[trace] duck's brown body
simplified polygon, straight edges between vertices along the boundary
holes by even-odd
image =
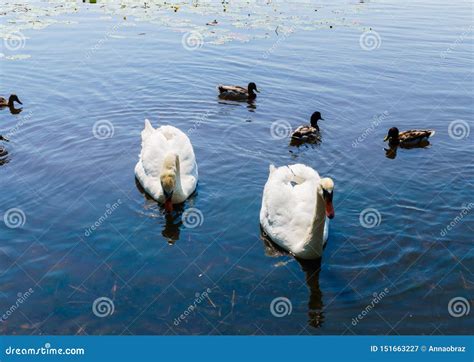
[[[398,145],[402,147],[407,147],[414,146],[418,145],[422,143],[426,143],[430,137],[431,137],[435,134],[435,130],[410,130],[399,132],[397,128],[393,126],[389,131],[384,141],[388,140],[390,145]]]
[[[292,138],[291,143],[297,145],[306,142],[313,143],[321,140],[320,130],[318,125],[318,121],[323,119],[320,112],[314,112],[311,117],[309,125],[304,125],[300,126],[292,133],[291,138]]]
[[[399,134],[399,141],[401,145],[407,145],[420,143],[420,142],[428,140],[428,138],[434,135],[435,131],[431,130],[406,130],[408,131],[404,131]]]
[[[319,139],[319,126],[313,127],[309,125],[299,126],[292,134],[292,139],[302,141],[312,141],[318,139]]]
[[[256,87],[255,83],[249,83],[247,88],[239,86],[225,85],[219,85],[218,88],[219,94],[219,98],[226,100],[242,101],[255,100],[257,95],[254,92],[259,92]]]

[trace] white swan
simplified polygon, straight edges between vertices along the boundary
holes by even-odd
[[[172,205],[183,202],[195,191],[198,179],[198,170],[192,145],[188,137],[180,130],[172,126],[164,126],[154,129],[148,119],[146,119],[144,128],[141,133],[142,143],[142,149],[135,170],[136,177],[146,192],[157,201],[164,204],[167,211],[172,211]]]
[[[331,178],[321,178],[315,170],[302,164],[289,165],[277,168],[270,164],[270,174],[264,189],[260,218],[260,222],[264,231],[270,238],[274,242],[297,257],[304,259],[314,259],[322,256],[323,247],[328,237],[328,219],[334,218],[334,210],[332,202],[334,184]]]

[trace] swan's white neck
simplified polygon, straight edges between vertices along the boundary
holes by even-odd
[[[320,186],[318,186],[318,190],[316,193],[316,207],[315,214],[313,219],[312,228],[310,236],[308,243],[308,247],[312,250],[314,250],[317,254],[322,255],[323,249],[324,239],[324,229],[326,218],[325,201],[319,191]]]

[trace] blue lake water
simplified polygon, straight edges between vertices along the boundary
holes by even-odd
[[[13,115],[6,108],[0,111],[0,133],[11,140],[2,144],[0,175],[1,198],[0,289],[1,334],[471,334],[474,311],[473,181],[474,177],[472,134],[473,76],[472,4],[466,1],[322,1],[316,6],[307,1],[289,4],[260,1],[242,8],[199,5],[198,1],[181,4],[178,10],[151,1],[146,9],[138,1],[124,7],[99,0],[96,4],[18,1],[6,4],[2,33],[17,27],[21,35],[19,44],[4,40],[0,61],[2,97],[15,92],[23,102],[23,112]],[[259,215],[262,193],[270,164],[304,163],[335,180],[334,204],[337,217],[331,223],[329,240],[321,262],[302,263],[266,248],[260,236]],[[140,134],[146,117],[156,126],[170,123],[188,133],[194,147],[200,175],[197,193],[172,217],[140,191],[133,174],[140,150]],[[437,130],[429,148],[401,150],[387,157],[382,138],[393,125],[401,129],[428,128]],[[316,109],[323,114],[321,145],[296,148],[289,146],[286,127],[304,124]],[[217,83],[244,84],[254,80],[261,91],[254,104],[228,104],[217,100]],[[112,301],[113,308],[100,317],[93,313],[93,303],[100,297]],[[191,30],[203,35],[188,44],[182,38]],[[191,208],[197,218],[182,224],[183,213]],[[42,8],[62,10],[49,18]],[[201,12],[187,12],[196,3]],[[204,25],[216,18],[218,26]]]

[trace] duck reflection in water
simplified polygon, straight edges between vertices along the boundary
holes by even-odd
[[[322,258],[311,260],[302,260],[304,259],[294,258],[300,265],[302,270],[305,274],[305,280],[310,292],[308,304],[308,323],[311,327],[318,328],[322,326],[324,321],[323,304],[323,300],[319,282]],[[272,257],[288,256],[290,254],[273,242],[262,229],[261,231],[261,238],[263,241],[266,255]]]
[[[2,166],[10,162],[8,155],[8,152],[6,148],[2,146],[0,146],[0,166]]]
[[[389,144],[389,148],[384,148],[385,154],[386,157],[390,159],[395,159],[397,155],[397,152],[398,148],[408,149],[419,148],[425,148],[429,146],[430,146],[430,142],[427,140],[423,140],[418,143],[419,144],[409,145],[405,145],[399,144],[401,145],[393,144]]]
[[[257,105],[255,101],[256,100],[248,100],[247,103],[247,108],[249,112],[255,112],[256,108],[257,110]]]
[[[175,204],[172,212],[166,211],[162,204],[158,206],[164,216],[165,223],[162,232],[162,236],[166,238],[168,244],[173,245],[180,237],[180,230],[183,223],[182,220],[182,215],[184,211],[184,203],[182,204]],[[155,200],[148,195],[144,190],[141,185],[135,177],[135,183],[137,188],[145,197],[147,202],[151,202],[154,206],[157,204]]]

